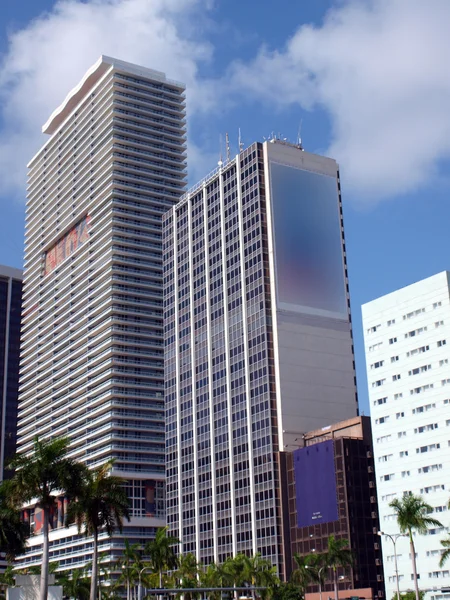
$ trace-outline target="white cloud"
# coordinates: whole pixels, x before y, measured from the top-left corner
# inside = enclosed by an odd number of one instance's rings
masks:
[[[307,109],[320,107],[330,115],[332,127],[331,142],[328,153],[340,161],[345,179],[345,185],[363,200],[381,199],[409,192],[428,182],[438,171],[439,161],[450,158],[450,36],[448,30],[450,19],[450,1],[443,0],[348,0],[338,4],[318,27],[310,25],[300,27],[281,51],[270,51],[263,47],[252,63],[235,63],[229,73],[235,90],[245,90],[252,98],[263,99],[279,107],[298,104]]]
[[[11,34],[8,49],[0,67],[0,99],[2,106],[2,128],[0,132],[0,194],[24,194],[26,164],[45,139],[40,134],[41,126],[66,95],[101,54],[108,55],[163,71],[172,79],[183,81],[188,86],[188,108],[191,113],[208,109],[213,102],[213,87],[206,82],[199,84],[198,65],[212,57],[212,47],[195,35],[197,27],[202,24],[202,12],[210,6],[210,0],[91,0],[87,2],[79,0],[64,0],[56,3],[51,11],[30,22],[26,27]]]

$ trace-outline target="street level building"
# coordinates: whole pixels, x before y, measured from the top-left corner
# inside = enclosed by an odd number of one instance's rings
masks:
[[[147,541],[165,521],[165,462],[162,251],[162,214],[180,199],[186,180],[185,94],[183,85],[166,78],[165,74],[104,56],[95,63],[42,127],[49,138],[29,163],[19,410],[18,451],[30,452],[35,434],[43,438],[70,437],[70,456],[93,467],[114,458],[113,472],[125,478],[131,505],[131,522],[125,524],[122,538],[101,536],[100,551],[115,560],[124,547],[124,537],[132,543]],[[89,564],[92,541],[64,527],[65,500],[61,498],[51,521],[50,561],[57,561],[62,570]],[[42,514],[31,506],[26,512],[32,534],[21,566],[40,564]]]
[[[444,528],[430,528],[426,535],[415,536],[419,585],[422,590],[429,590],[426,597],[432,600],[441,600],[450,596],[440,590],[450,586],[450,563],[440,568],[439,563],[442,550],[440,542],[446,536],[450,520],[447,506],[450,496],[450,321],[449,272],[445,271],[369,302],[362,307],[366,358],[373,436],[381,530],[392,535],[399,532],[395,513],[389,505],[392,500],[411,493],[421,496],[433,509],[431,516],[442,522]],[[414,584],[408,538],[399,538],[396,545],[397,549],[400,592],[414,588]],[[383,555],[387,598],[391,598],[396,588],[394,546],[387,538],[383,544]]]
[[[298,567],[293,556],[326,553],[329,535],[333,535],[337,539],[346,539],[353,554],[353,565],[346,569],[338,569],[339,591],[348,595],[369,598],[384,598],[384,581],[382,561],[381,539],[378,535],[379,524],[370,417],[360,416],[307,433],[304,437],[304,447],[285,454],[287,473],[292,570]],[[326,578],[322,590],[324,598],[333,596],[334,588],[329,569],[320,573]],[[306,592],[319,593],[318,585],[310,585]]]
[[[263,144],[255,143],[218,168],[197,185],[163,217],[164,241],[164,310],[166,389],[167,513],[170,532],[181,540],[181,552],[193,552],[203,563],[222,562],[226,557],[241,552],[254,555],[257,551],[276,565],[283,576],[286,571],[279,451],[297,444],[303,433],[357,414],[352,335],[338,164],[333,160],[304,152],[301,147],[274,139]]]
[[[1,404],[0,421],[1,425],[0,434],[0,481],[9,474],[5,470],[5,466],[16,450],[18,398],[20,337],[22,292],[22,270],[0,265],[0,392]]]

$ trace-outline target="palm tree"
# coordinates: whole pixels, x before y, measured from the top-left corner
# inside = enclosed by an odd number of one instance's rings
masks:
[[[132,586],[135,587],[139,580],[139,574],[144,565],[143,564],[139,544],[130,544],[126,538],[125,541],[125,547],[123,551],[122,556],[118,561],[118,565],[122,572],[119,581],[126,584],[127,592],[127,600],[132,599]]]
[[[11,504],[11,493],[10,489],[11,485],[9,481],[5,480],[0,486],[0,552],[5,553],[7,561],[12,561],[16,555],[24,552],[27,532],[27,527],[20,517],[20,512],[15,506]]]
[[[318,583],[320,588],[322,587],[324,582],[323,571],[325,567],[321,556],[313,554],[303,555],[296,553],[294,556],[294,560],[297,566],[293,572],[291,578],[291,582],[298,586],[301,590],[302,595],[304,595],[308,586],[312,583]]]
[[[292,582],[282,582],[274,588],[272,595],[272,600],[298,600],[304,597],[304,593],[301,588],[291,581]]]
[[[266,588],[261,591],[260,596],[265,599],[270,594],[271,594],[276,586],[280,583],[276,573],[276,567],[269,560],[262,558],[261,554],[258,553],[248,559],[248,573],[249,579],[248,583],[253,587],[257,587]]]
[[[338,600],[338,576],[337,571],[340,567],[345,568],[351,566],[353,562],[353,557],[352,552],[348,547],[348,541],[345,539],[336,539],[334,535],[328,537],[328,546],[326,551],[323,556],[324,563],[328,568],[332,570],[334,588],[335,600]]]
[[[110,537],[117,527],[121,532],[124,518],[130,519],[129,503],[124,486],[124,480],[120,477],[111,475],[111,469],[115,461],[111,460],[91,471],[86,471],[81,488],[80,488],[75,501],[68,505],[66,526],[75,521],[79,531],[84,527],[85,535],[93,537],[93,549],[90,600],[96,600],[97,594],[98,564],[98,536],[101,529],[105,528],[107,533]]]
[[[40,587],[40,600],[46,600],[48,592],[49,556],[49,521],[51,510],[55,507],[56,493],[64,494],[70,499],[75,495],[79,487],[85,467],[67,457],[69,442],[66,438],[42,441],[35,437],[31,454],[18,454],[10,461],[8,468],[13,469],[15,472],[8,485],[11,500],[17,507],[36,499],[36,506],[42,509],[43,517],[42,532],[43,536],[42,563]]]
[[[200,567],[195,556],[190,552],[179,557],[179,561],[178,567],[174,575],[175,583],[175,587],[180,587],[180,589],[187,588],[197,588],[199,579]],[[193,598],[198,598],[199,593],[191,592],[182,594],[186,600],[193,600]]]
[[[71,573],[65,572],[58,577],[58,584],[63,586],[64,596],[65,596],[72,600],[89,600],[90,592],[90,586],[88,577],[85,569],[81,568],[72,569]]]
[[[413,537],[414,531],[420,534],[426,534],[430,526],[443,527],[439,521],[428,516],[434,509],[424,501],[422,497],[411,494],[407,494],[401,499],[395,499],[391,501],[390,506],[395,511],[400,532],[409,535],[412,560],[413,574],[415,588],[416,600],[420,600],[420,596],[418,584],[415,548]]]
[[[155,572],[159,574],[159,585],[161,590],[163,584],[162,575],[163,571],[176,569],[178,565],[178,560],[173,547],[180,542],[178,539],[172,536],[168,536],[167,533],[168,527],[166,526],[157,530],[155,538],[147,543],[145,547],[145,554],[150,557],[151,564]]]
[[[441,566],[442,568],[447,561],[450,556],[450,538],[448,538],[441,540],[440,544],[444,547],[444,551],[442,552],[439,564],[440,568]]]
[[[224,575],[223,571],[222,566],[214,563],[210,563],[204,571],[200,571],[199,575],[200,581],[200,587],[209,588],[218,588],[224,586]],[[212,600],[221,600],[222,595],[219,591],[214,591],[208,592],[208,597]]]

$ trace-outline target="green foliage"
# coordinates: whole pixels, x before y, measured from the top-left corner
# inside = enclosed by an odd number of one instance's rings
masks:
[[[80,533],[83,528],[86,536],[93,535],[93,556],[91,582],[90,600],[95,600],[97,596],[98,562],[98,534],[101,529],[105,529],[110,537],[116,528],[122,531],[124,517],[130,520],[129,501],[124,486],[124,480],[120,477],[111,475],[111,471],[114,461],[109,461],[93,470],[84,470],[82,481],[75,500],[69,503],[66,521],[66,526],[75,522]]]
[[[3,481],[0,486],[0,552],[5,553],[7,560],[12,561],[16,555],[23,553],[25,549],[28,527],[22,521],[20,517],[20,512],[17,507],[11,504],[11,495],[10,491],[11,483],[8,481]]]
[[[328,546],[326,551],[323,556],[323,561],[326,566],[334,571],[340,567],[345,568],[351,566],[353,563],[353,556],[352,552],[348,547],[348,540],[344,539],[336,539],[334,535],[328,537]]]
[[[87,468],[67,456],[69,442],[68,438],[62,438],[41,441],[36,435],[33,442],[33,450],[31,455],[18,454],[10,461],[8,468],[15,470],[13,477],[8,483],[8,490],[12,503],[18,506],[30,502],[36,498],[38,506],[44,509],[50,509],[55,506],[56,498],[55,491],[63,492],[70,498],[75,496],[79,490],[83,475]]]
[[[33,451],[29,454],[16,454],[7,466],[15,472],[8,484],[8,491],[12,506],[17,508],[36,499],[36,505],[43,510],[43,519],[42,532],[43,536],[42,565],[40,592],[40,600],[46,600],[47,596],[49,565],[49,518],[51,509],[55,507],[57,494],[64,493],[70,500],[78,493],[83,476],[87,468],[67,456],[69,440],[65,438],[41,441],[36,435],[33,441]]]
[[[199,582],[200,566],[193,554],[189,553],[180,556],[178,560],[178,567],[174,574],[174,587],[187,588],[194,588],[199,587]],[[201,595],[194,592],[183,594],[184,598],[188,600],[199,598]]]
[[[439,566],[442,567],[444,566],[450,556],[450,537],[447,537],[440,542],[444,549],[441,555]]]
[[[173,547],[179,543],[178,539],[172,536],[168,536],[167,533],[168,527],[158,528],[154,539],[149,541],[145,547],[145,554],[150,557],[150,564],[154,572],[159,573],[160,583],[158,584],[162,585],[162,575],[163,571],[175,570],[178,566],[178,560]]]
[[[113,464],[112,460],[94,469],[85,471],[75,501],[71,502],[68,507],[66,522],[67,527],[75,521],[80,532],[84,528],[86,536],[95,535],[100,529],[105,528],[110,537],[113,533],[116,527],[122,532],[123,518],[130,520],[129,503],[124,486],[124,481],[121,477],[110,475]]]
[[[420,600],[419,593],[420,595],[417,574],[416,557],[415,546],[413,536],[414,531],[420,534],[426,534],[430,526],[442,527],[441,522],[428,515],[433,511],[433,507],[426,503],[421,496],[417,496],[412,494],[408,494],[399,499],[394,499],[390,504],[397,516],[397,523],[402,534],[408,534],[410,541],[411,555],[415,592],[415,600]]]
[[[58,585],[63,585],[63,592],[64,596],[73,600],[89,600],[90,590],[90,581],[86,569],[80,568],[76,568],[69,572],[62,573],[58,578]]]
[[[442,523],[436,519],[429,517],[429,513],[433,511],[433,507],[426,503],[421,496],[417,496],[412,494],[409,494],[400,499],[397,498],[391,501],[390,506],[395,511],[397,518],[397,522],[401,533],[407,533],[412,540],[412,532],[415,531],[420,534],[426,534],[430,526],[442,527]]]
[[[406,592],[400,593],[400,599],[403,600],[416,600],[416,596],[414,591],[410,591]],[[425,594],[425,592],[421,591],[419,592],[420,600],[424,600]],[[397,600],[397,595],[395,592],[391,600]]]
[[[273,600],[302,600],[304,597],[304,590],[293,582],[289,582],[285,583],[283,582],[274,587],[271,598]]]

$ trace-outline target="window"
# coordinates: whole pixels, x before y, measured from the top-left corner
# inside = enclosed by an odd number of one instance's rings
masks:
[[[425,372],[432,369],[431,365],[423,365],[423,366],[410,370],[408,373],[409,376],[415,375]]]
[[[412,414],[420,414],[424,412],[426,412],[434,408],[436,408],[436,404],[434,403],[430,403],[425,405],[417,407],[413,409],[412,410]]]
[[[395,319],[391,319],[393,320],[388,320],[387,322],[387,326],[393,326],[391,325],[395,324]]]
[[[404,315],[403,316],[403,320],[406,320],[425,312],[425,308],[421,308],[411,312]]]
[[[396,356],[392,356],[390,360],[391,360],[391,363],[397,362],[399,360],[399,356],[398,355]]]
[[[441,380],[441,385],[444,386],[450,384],[450,378],[446,378],[448,379]]]
[[[387,401],[387,397],[383,397],[385,398],[380,398],[374,401],[373,404],[376,405],[381,405],[386,403]]]
[[[403,397],[403,393],[398,393],[394,394],[394,400],[396,400]]]
[[[375,421],[376,424],[382,424],[386,423],[389,419],[389,416],[385,416],[377,419]]]
[[[401,379],[401,375],[399,374],[395,374],[397,375],[393,375],[392,378],[393,381],[396,381]]]
[[[375,326],[370,327],[367,329],[367,333],[375,333],[381,326],[380,324]]]
[[[380,456],[378,459],[378,462],[386,462],[392,459],[393,455],[391,454],[387,455]]]
[[[439,302],[433,303],[433,309],[436,309],[442,305],[442,303],[440,300]]]
[[[372,364],[371,365],[371,369],[374,369],[382,367],[384,363],[384,361],[378,361]]]
[[[438,428],[438,424],[437,423],[435,424],[430,424],[422,426],[419,427],[414,429],[414,433],[418,433],[419,434],[425,432],[434,430]]]
[[[423,488],[420,489],[420,494],[426,494],[443,490],[445,490],[445,484],[439,484],[441,485],[436,485],[430,486]]]
[[[419,335],[425,331],[427,331],[427,326],[426,326],[408,332],[408,333],[405,334],[405,338],[409,338],[414,337],[417,335]]]
[[[401,474],[402,478],[409,477],[410,475],[410,471],[408,470],[404,471],[402,471]]]
[[[439,366],[443,366],[448,364],[448,359],[444,359],[439,361]]]
[[[387,494],[382,496],[382,501],[384,501],[388,502],[392,500],[392,499],[396,497],[396,494],[394,493],[390,493],[392,494]]]
[[[435,464],[431,465],[425,466],[417,469],[419,474],[424,473],[433,472],[437,471],[442,470],[442,464]]]
[[[429,350],[429,345],[427,345],[415,349],[406,353],[407,357],[416,355],[417,354],[425,352]]]
[[[394,337],[389,339],[389,344],[391,345],[397,342],[397,337]]]
[[[394,479],[394,474],[390,474],[382,476],[380,478],[381,481],[389,481],[393,479]]]
[[[405,413],[403,412],[400,412],[396,413],[396,419],[399,419],[404,417],[405,415]]]
[[[435,328],[437,328],[444,325],[444,321],[442,320],[435,322]]]
[[[434,386],[434,384],[427,384],[410,390],[410,394],[413,395],[418,394],[433,388]]]
[[[383,436],[377,438],[376,441],[378,443],[383,443],[391,440],[392,436],[391,434]]]
[[[383,342],[380,342],[369,346],[369,352],[375,351],[376,350],[382,346]]]
[[[372,383],[372,386],[373,388],[382,386],[385,382],[387,380],[383,379],[381,379]]]
[[[435,443],[437,444],[432,444],[416,448],[416,453],[423,453],[430,452],[435,450],[440,449],[440,443]]]
[[[408,456],[408,450],[404,451],[400,451],[399,455],[401,459],[402,458]]]
[[[401,431],[403,432],[398,432],[398,438],[401,438],[406,437],[406,431]]]
[[[446,340],[441,340],[437,342],[437,347],[441,347],[445,345],[446,345]]]

